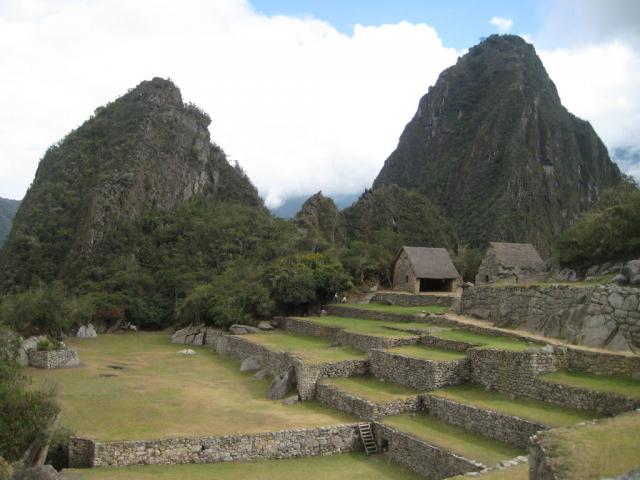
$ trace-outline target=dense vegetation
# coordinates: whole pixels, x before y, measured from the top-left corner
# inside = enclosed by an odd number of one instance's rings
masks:
[[[20,204],[20,201],[0,198],[0,247],[2,246],[6,238],[9,234],[14,217]]]
[[[640,255],[640,190],[634,181],[629,179],[614,189],[605,190],[595,206],[572,227],[563,232],[555,246],[555,254],[562,265],[578,268],[591,266],[609,261],[618,261]]]

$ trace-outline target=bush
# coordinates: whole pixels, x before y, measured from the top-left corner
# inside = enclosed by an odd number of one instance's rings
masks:
[[[47,351],[52,349],[52,346],[51,342],[47,339],[42,339],[37,342],[37,350],[40,351]]]
[[[456,268],[462,277],[464,281],[475,282],[475,277],[478,271],[483,258],[483,254],[479,249],[466,246],[459,246],[457,254],[453,256],[452,260]]]

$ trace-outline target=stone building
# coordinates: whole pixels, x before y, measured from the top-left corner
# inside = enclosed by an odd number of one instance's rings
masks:
[[[509,280],[516,282],[525,279],[532,279],[541,277],[544,269],[544,262],[532,244],[526,243],[512,243],[490,242],[489,246],[479,268],[476,278],[476,284],[485,284],[492,283],[498,280]]]
[[[454,292],[460,280],[460,276],[452,262],[447,250],[443,248],[411,247],[403,246],[396,255],[393,262],[393,288],[412,293],[440,291],[441,292]]]

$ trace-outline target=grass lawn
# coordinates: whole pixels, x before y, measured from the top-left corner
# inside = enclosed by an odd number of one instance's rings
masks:
[[[366,456],[362,453],[350,453],[319,457],[311,457],[302,459],[258,461],[243,463],[229,463],[175,465],[97,468],[65,471],[81,474],[85,480],[207,480],[214,479],[237,480],[253,479],[268,480],[291,480],[319,478],[330,480],[352,480],[356,479],[379,480],[419,480],[421,477],[399,465],[389,462],[381,455]]]
[[[563,371],[559,371],[539,376],[541,380],[594,390],[604,392],[608,392],[618,394],[637,399],[640,399],[640,380],[633,379],[629,377],[617,376],[603,376],[580,372]]]
[[[333,385],[342,390],[364,399],[377,403],[403,399],[417,395],[418,392],[409,388],[390,382],[383,382],[371,376],[357,376],[359,377],[336,378],[331,378],[322,380],[323,383]]]
[[[514,338],[486,335],[476,333],[459,329],[452,329],[433,333],[430,335],[440,338],[448,340],[464,342],[487,348],[492,348],[509,351],[521,352],[528,348],[536,348],[542,346],[538,344],[529,344],[528,342]]]
[[[365,310],[369,310],[387,313],[395,313],[408,315],[412,314],[429,313],[446,313],[450,307],[433,305],[423,306],[412,306],[390,305],[372,302],[372,303],[365,304],[357,303],[343,304],[337,305]]]
[[[441,447],[470,459],[476,460],[488,466],[493,466],[501,461],[525,454],[525,452],[510,445],[467,432],[460,428],[433,417],[420,413],[406,413],[383,418],[382,423],[412,435],[433,445]]]
[[[465,358],[465,354],[463,353],[431,347],[416,345],[408,345],[404,346],[396,347],[389,349],[385,352],[400,354],[415,358],[437,361],[453,361]]]
[[[384,321],[332,316],[323,316],[321,317],[304,317],[303,319],[312,321],[324,326],[345,328],[349,332],[366,335],[370,335],[393,338],[399,338],[416,337],[414,333],[389,329],[386,327],[404,328],[428,329],[431,325],[425,323],[407,322],[390,322]]]
[[[250,373],[240,373],[238,361],[217,355],[206,348],[191,347],[199,353],[188,357],[177,353],[184,345],[171,344],[167,334],[155,333],[101,335],[95,339],[82,340],[71,339],[67,342],[77,349],[83,365],[77,368],[50,370],[29,369],[35,384],[52,383],[57,386],[62,412],[61,423],[76,433],[101,441],[117,440],[152,439],[175,436],[219,435],[332,425],[351,420],[345,415],[314,402],[303,402],[290,406],[265,399],[270,380],[255,380]]]
[[[345,360],[362,359],[366,359],[366,354],[362,352],[349,347],[335,346],[329,340],[316,337],[298,335],[289,332],[277,331],[275,332],[268,332],[244,336],[243,338],[265,346],[271,349],[284,351],[298,355],[306,361],[310,363],[324,363],[335,362]]]
[[[553,427],[567,426],[593,419],[603,417],[597,413],[549,404],[538,400],[520,398],[512,400],[505,394],[499,392],[487,391],[482,386],[472,385],[459,385],[429,392],[429,394],[453,400],[461,403],[516,416]]]
[[[593,425],[564,429],[553,430],[544,433],[543,441],[549,454],[552,465],[557,466],[558,478],[564,480],[591,480],[616,477],[630,470],[637,469],[640,464],[640,413],[634,412],[601,421]]]
[[[488,474],[477,477],[483,480],[529,480],[529,465],[527,463],[506,469],[496,470]],[[447,480],[469,480],[468,476],[460,475]]]

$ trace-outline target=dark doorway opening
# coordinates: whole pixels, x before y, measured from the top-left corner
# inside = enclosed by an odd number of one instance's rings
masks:
[[[452,288],[453,280],[441,279],[420,279],[420,292],[451,292]]]
[[[485,283],[489,283],[489,276],[487,275],[485,275]]]

